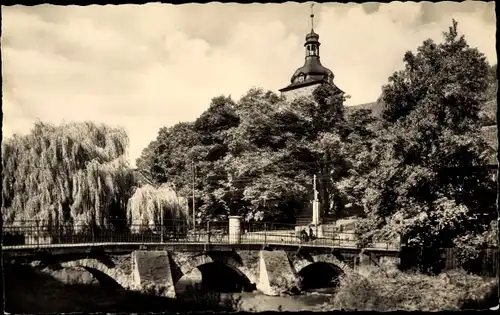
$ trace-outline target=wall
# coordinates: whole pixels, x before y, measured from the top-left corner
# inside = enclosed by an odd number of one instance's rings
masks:
[[[314,90],[318,87],[318,84],[313,84],[315,85],[312,85],[284,92],[282,92],[282,95],[286,97],[289,102],[291,102],[296,99],[302,96],[306,96],[311,95]]]

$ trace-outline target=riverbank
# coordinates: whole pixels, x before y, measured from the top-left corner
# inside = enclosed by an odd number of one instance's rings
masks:
[[[453,270],[444,272],[437,276],[431,276],[415,272],[402,272],[394,268],[383,269],[377,268],[364,268],[362,275],[356,274],[341,277],[339,285],[338,292],[332,302],[338,309],[362,311],[445,311],[449,310],[454,311],[469,309],[487,309],[497,304],[497,286],[495,278],[474,275],[468,274],[462,270]]]

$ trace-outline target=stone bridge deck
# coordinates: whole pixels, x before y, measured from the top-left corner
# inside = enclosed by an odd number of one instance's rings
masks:
[[[287,244],[270,242],[266,243],[213,244],[203,243],[156,243],[158,242],[124,243],[108,242],[106,243],[55,244],[25,245],[7,246],[3,246],[2,250],[4,259],[9,259],[24,258],[29,260],[36,259],[40,256],[75,255],[98,253],[108,253],[113,254],[128,253],[137,250],[166,251],[192,252],[213,251],[240,250],[260,250],[264,248],[279,250],[287,250],[298,251],[302,249],[311,249],[323,252],[328,252],[337,251],[345,253],[371,253],[391,257],[399,257],[399,249],[376,248],[376,247],[362,249],[354,246],[326,246],[323,244]]]

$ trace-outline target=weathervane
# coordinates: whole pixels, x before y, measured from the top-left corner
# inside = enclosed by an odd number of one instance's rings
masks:
[[[314,10],[313,12],[314,3],[312,3],[310,7],[311,9],[311,16],[310,14],[311,22],[311,26],[313,30],[314,28]]]

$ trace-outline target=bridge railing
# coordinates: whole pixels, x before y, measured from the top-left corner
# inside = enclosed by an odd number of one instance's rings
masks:
[[[18,223],[3,226],[3,245],[8,246],[55,247],[63,245],[76,244],[121,243],[138,243],[142,244],[153,243],[242,244],[262,244],[305,245],[311,246],[359,248],[360,244],[355,233],[349,232],[325,231],[321,235],[305,236],[303,232],[295,229],[295,225],[275,223],[244,223],[239,233],[230,236],[228,222],[205,222],[194,229],[184,221],[169,221],[162,228],[154,225],[146,224],[133,224],[126,226],[114,226],[107,228],[90,227],[82,223],[77,222],[70,225],[53,227],[49,225],[24,221],[22,224]],[[382,249],[399,249],[399,244],[387,241],[369,245],[371,247]]]

